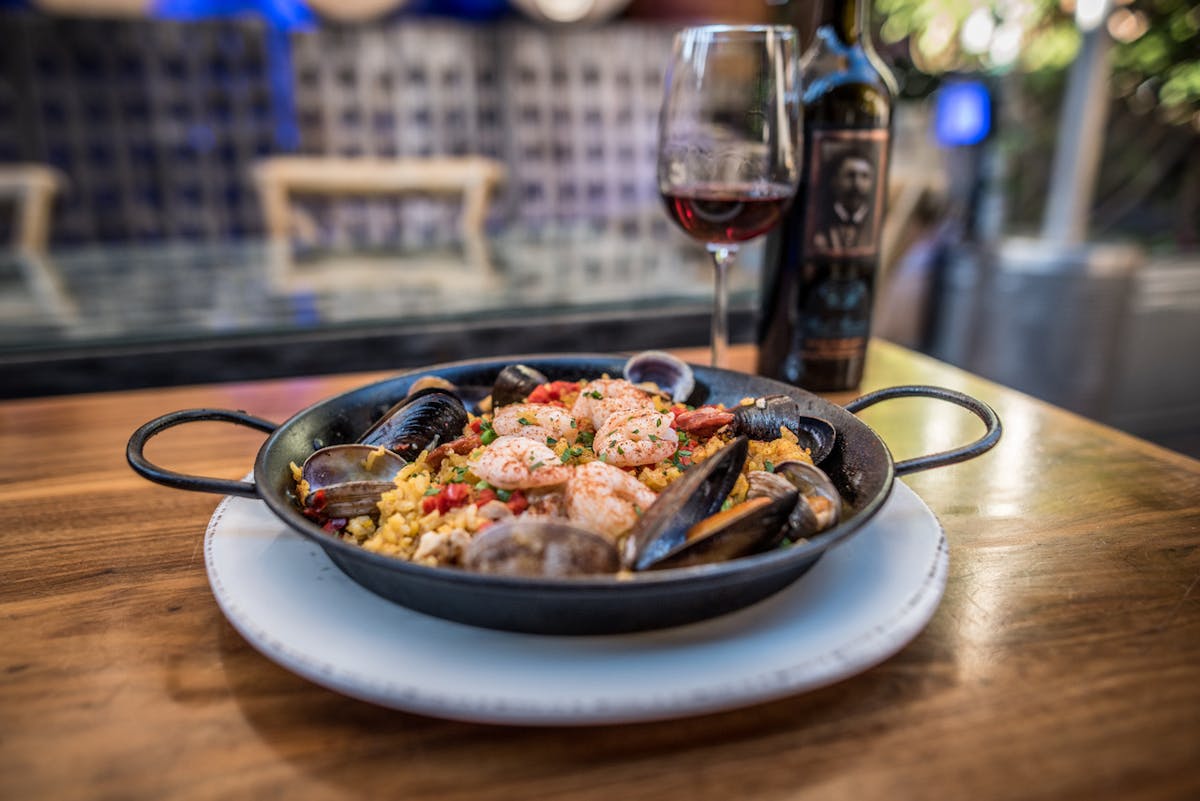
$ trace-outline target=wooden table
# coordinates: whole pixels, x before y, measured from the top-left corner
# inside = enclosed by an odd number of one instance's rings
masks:
[[[0,798],[311,798],[832,799],[1195,799],[1200,789],[1200,464],[894,346],[874,342],[863,390],[903,383],[932,383],[966,391],[992,404],[1006,424],[1003,442],[983,458],[904,479],[940,517],[951,545],[947,594],[929,625],[910,645],[884,664],[828,688],[741,710],[669,722],[563,730],[469,725],[391,711],[339,696],[289,673],[253,650],[223,618],[206,583],[201,538],[218,498],[159,487],[136,476],[124,462],[124,442],[137,425],[168,410],[205,406],[240,408],[279,422],[314,401],[378,377],[362,375],[138,391],[0,403],[0,498],[6,521],[0,555]],[[200,424],[168,431],[152,442],[147,455],[184,472],[239,478],[249,468],[262,436],[230,425]],[[967,413],[933,401],[903,400],[862,412],[900,458],[949,447],[977,436],[982,426]],[[742,347],[734,355],[747,368],[753,355]]]

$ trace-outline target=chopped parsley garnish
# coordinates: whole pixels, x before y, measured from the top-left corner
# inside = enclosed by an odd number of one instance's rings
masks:
[[[532,425],[533,423],[524,417],[519,417],[517,421],[520,425],[525,426]]]
[[[578,437],[578,441],[589,448],[593,446],[594,436],[594,432],[581,432]]]
[[[584,394],[596,400],[602,400],[603,396],[597,389],[592,391]]]
[[[775,466],[773,462],[768,460],[764,460],[764,470],[769,473],[775,473]]]
[[[552,437],[546,437],[546,444],[552,447],[557,444],[557,439]]]
[[[481,441],[483,445],[489,445],[496,440],[498,436],[491,424],[490,421],[484,420],[481,423]]]
[[[727,511],[733,507],[733,502],[731,498],[726,498],[723,502],[721,506],[721,511]]]
[[[425,496],[433,496],[439,494],[441,491],[441,487],[437,485],[433,485],[426,489],[423,494]]]
[[[530,466],[530,471],[534,471],[544,466],[544,462],[540,461],[533,462]]]
[[[497,498],[500,500],[506,502],[511,499],[511,491],[506,490],[502,489],[496,489]]]

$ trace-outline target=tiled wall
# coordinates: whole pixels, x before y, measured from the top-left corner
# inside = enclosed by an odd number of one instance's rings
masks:
[[[0,161],[37,161],[56,165],[70,180],[55,212],[55,241],[215,240],[260,234],[261,218],[250,172],[256,158],[272,153],[407,156],[477,153],[502,160],[510,178],[496,204],[496,217],[531,222],[612,218],[658,202],[654,189],[654,142],[661,83],[672,30],[629,22],[575,31],[512,23],[481,25],[433,19],[407,19],[366,27],[332,26],[286,36],[251,18],[195,22],[66,20],[15,12],[0,19]],[[453,209],[431,201],[363,200],[308,204],[329,244],[429,240],[453,230]]]

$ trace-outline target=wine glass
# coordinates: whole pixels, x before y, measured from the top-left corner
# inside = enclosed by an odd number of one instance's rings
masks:
[[[657,174],[659,189],[672,219],[689,235],[705,243],[715,265],[714,307],[712,321],[712,366],[725,367],[728,344],[727,309],[727,271],[736,258],[738,244],[767,232],[780,220],[796,190],[800,175],[801,112],[797,30],[788,26],[748,26],[712,25],[685,28],[676,34],[666,75],[659,127]]]

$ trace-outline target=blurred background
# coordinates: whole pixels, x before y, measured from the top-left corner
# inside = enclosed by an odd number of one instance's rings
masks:
[[[666,221],[654,178],[656,124],[664,68],[673,30],[693,22],[787,22],[811,37],[819,0],[0,0],[0,396],[21,396],[363,369],[393,369],[439,360],[542,350],[606,350],[705,345],[712,273],[704,253]],[[898,78],[889,214],[875,319],[876,334],[1196,457],[1200,452],[1200,50],[1200,5],[1183,0],[872,0],[873,41]],[[761,248],[749,247],[733,278],[734,340],[752,341]]]

